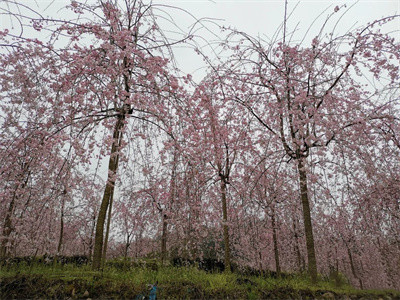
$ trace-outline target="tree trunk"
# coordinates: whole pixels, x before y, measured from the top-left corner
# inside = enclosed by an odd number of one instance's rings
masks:
[[[162,228],[161,247],[161,259],[163,266],[165,262],[167,255],[167,235],[168,223],[167,219],[168,219],[167,215],[163,213],[163,218],[162,223],[163,221]]]
[[[298,161],[299,183],[300,183],[301,199],[303,211],[304,225],[305,232],[306,238],[306,243],[308,262],[308,272],[310,276],[313,283],[317,282],[317,266],[315,252],[312,224],[309,199],[308,194],[307,178],[307,174],[304,168],[305,167],[302,158],[299,158]]]
[[[55,266],[57,264],[58,258],[60,254],[62,248],[64,232],[64,208],[65,202],[64,195],[62,195],[63,199],[62,200],[61,206],[60,223],[60,230],[59,239],[57,247],[57,251],[55,256],[53,265]]]
[[[96,221],[96,214],[97,213],[93,212],[92,223],[90,234],[89,246],[88,253],[89,260],[92,261],[93,257],[93,250],[94,244],[93,240],[94,236],[94,232]]]
[[[131,241],[130,243],[130,235],[131,234],[127,233],[127,237],[125,245],[124,257],[124,261],[126,261],[128,256],[128,252],[130,245]]]
[[[15,202],[14,196],[10,203],[6,214],[3,230],[3,239],[1,244],[0,253],[0,257],[3,258],[7,257],[8,253],[8,243],[12,230],[12,221],[11,219],[14,208]]]
[[[129,232],[127,232],[126,243],[125,242],[124,257],[124,270],[127,270],[127,266],[128,262],[127,259],[128,255],[128,251],[130,247],[130,236]]]
[[[190,240],[192,229],[192,206],[193,205],[189,204],[189,214],[187,219],[187,223],[184,241],[183,240],[184,249],[183,258],[187,259],[191,259],[190,258],[193,253],[192,254],[192,249],[190,249]],[[192,183],[191,182],[186,173],[185,178],[186,185],[185,188],[185,197],[186,203],[190,203],[190,187]]]
[[[224,178],[221,178],[221,197],[223,216],[223,226],[224,244],[224,248],[225,268],[225,272],[231,272],[230,250],[229,235],[229,228],[227,222],[228,222],[227,211],[227,206],[226,195],[227,189],[226,182]]]
[[[162,213],[162,220],[163,222],[161,244],[161,260],[163,265],[165,264],[167,257],[167,246],[168,224],[168,216],[163,211]],[[174,152],[172,170],[171,175],[170,186],[169,205],[169,209],[173,209],[172,208],[175,198],[175,189],[176,179],[177,157],[177,151],[175,148]]]
[[[61,215],[60,226],[60,233],[59,240],[57,248],[57,256],[61,255],[60,254],[63,242],[64,228],[64,214],[62,211]]]
[[[347,250],[350,262],[350,265],[352,273],[355,279],[357,279],[359,281],[360,289],[363,289],[363,283],[360,277],[357,275],[354,262],[349,246],[345,242]]]
[[[294,215],[293,216],[293,227],[295,243],[294,244],[294,249],[296,256],[297,260],[297,264],[300,272],[304,271],[303,270],[303,263],[302,256],[301,256],[299,243],[298,236],[297,232],[296,223],[297,222]]]
[[[2,235],[3,238],[0,247],[0,258],[4,258],[8,255],[10,250],[10,246],[8,245],[10,236],[13,230],[12,222],[12,218],[14,210],[16,199],[18,202],[18,190],[21,189],[23,190],[27,184],[30,177],[31,172],[29,170],[29,164],[24,164],[22,168],[23,169],[21,173],[18,177],[19,179],[23,179],[24,174],[28,173],[26,177],[22,183],[17,183],[13,192],[13,195],[6,214],[4,224]]]
[[[114,130],[113,135],[113,141],[109,161],[107,181],[101,204],[99,210],[96,227],[94,247],[93,260],[92,268],[95,270],[99,270],[101,266],[103,249],[103,245],[104,225],[106,217],[108,207],[110,203],[110,199],[114,193],[115,178],[117,173],[119,152],[122,138],[122,129],[124,125],[124,119],[125,115],[120,115],[117,120]]]
[[[113,199],[113,195],[112,193],[109,203],[108,216],[107,218],[106,231],[103,248],[102,259],[102,265],[104,268],[105,261],[106,263],[107,248],[108,244],[109,234],[111,219],[112,211]]]
[[[271,215],[272,221],[273,238],[274,250],[274,254],[276,266],[276,272],[278,277],[282,276],[281,275],[281,271],[279,257],[279,253],[277,237],[277,232],[275,214],[275,210],[272,206],[272,217]]]
[[[394,259],[390,259],[390,254],[386,251],[380,241],[379,236],[377,239],[377,244],[378,250],[381,256],[380,262],[384,267],[385,272],[386,276],[386,284],[391,288],[395,289],[397,284],[396,283],[396,277],[393,273],[393,267],[391,263],[389,262]],[[400,271],[400,259],[399,262],[398,268]],[[398,245],[399,251],[400,249],[400,242]],[[361,266],[362,268],[362,263]]]

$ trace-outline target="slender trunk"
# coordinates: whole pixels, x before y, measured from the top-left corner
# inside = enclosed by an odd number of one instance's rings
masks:
[[[64,206],[65,201],[64,196],[61,197],[63,197],[61,205],[60,224],[60,230],[59,239],[57,247],[57,251],[54,260],[54,266],[57,264],[58,258],[60,254],[62,248],[64,231]]]
[[[88,252],[89,252],[88,255],[90,262],[93,258],[93,250],[94,242],[93,244],[94,233],[96,221],[96,214],[94,211],[92,221],[92,225],[90,233],[89,247]]]
[[[198,222],[200,215],[199,217],[200,212],[197,207],[196,209],[195,207],[193,214],[192,220],[194,220],[195,221],[191,222],[190,229],[190,235],[191,241],[190,246],[191,256],[195,258],[199,256],[200,255],[199,252],[200,252],[198,246],[198,237],[195,236],[196,230],[196,226],[192,224],[195,222]],[[197,195],[196,195],[193,197],[197,197]]]
[[[109,234],[111,219],[112,211],[113,199],[113,195],[112,193],[109,203],[108,215],[107,219],[106,230],[104,242],[103,248],[102,259],[102,265],[104,268],[104,265],[106,261],[107,248],[108,244]]]
[[[162,222],[163,222],[162,226],[162,230],[161,247],[161,259],[163,266],[166,261],[167,253],[167,235],[168,223],[167,219],[168,219],[167,215],[163,213],[163,218]]]
[[[279,278],[281,275],[281,271],[279,257],[279,253],[277,237],[277,228],[275,216],[275,210],[276,209],[272,208],[272,217],[271,215],[272,221],[273,239],[274,249],[274,253],[276,268],[276,273]]]
[[[384,271],[386,275],[386,284],[392,288],[396,288],[396,278],[394,274],[392,273],[393,271],[390,261],[391,261],[390,255],[384,248],[380,241],[379,237],[378,236],[377,241],[378,250],[381,256],[380,262],[384,267]],[[400,261],[399,259],[398,269],[400,270]],[[399,244],[399,249],[400,247],[400,242]],[[362,267],[362,262],[361,264],[361,269]]]
[[[308,272],[310,276],[313,283],[317,282],[317,267],[315,251],[312,224],[309,199],[308,194],[307,178],[307,174],[304,168],[305,167],[302,158],[298,158],[298,167],[301,197],[302,206],[303,210],[304,226],[306,238],[306,243],[308,262]]]
[[[31,172],[29,170],[29,164],[24,164],[22,172],[19,177],[21,179],[27,173],[26,177],[22,183],[17,183],[14,189],[12,198],[6,213],[3,230],[2,234],[3,238],[0,247],[0,258],[5,258],[9,253],[11,248],[9,244],[10,236],[13,230],[12,222],[12,218],[16,201],[18,201],[18,190],[21,189],[23,190],[27,184],[30,177]]]
[[[364,289],[363,287],[363,283],[360,277],[357,275],[353,258],[351,251],[349,247],[346,242],[346,244],[347,252],[349,257],[351,270],[354,277],[356,279],[359,281],[360,289]]]
[[[192,229],[191,224],[192,226],[192,206],[193,205],[189,204],[189,215],[187,220],[188,222],[186,228],[187,228],[184,240],[184,253],[183,257],[187,259],[190,259],[191,255],[193,254],[191,250],[193,249],[189,249],[190,242],[190,238]],[[187,177],[185,179],[186,184],[185,191],[185,193],[186,203],[190,203],[190,192],[189,188],[191,184],[191,183]]]
[[[99,210],[98,214],[96,227],[94,247],[93,260],[92,268],[95,270],[99,270],[101,266],[102,258],[103,244],[104,226],[108,207],[110,203],[110,200],[114,192],[115,179],[117,171],[118,165],[118,159],[121,141],[122,139],[122,129],[124,125],[124,116],[126,115],[121,115],[117,120],[114,130],[113,135],[113,141],[109,161],[107,181],[101,204]]]
[[[168,224],[168,216],[163,211],[162,214],[162,223],[163,221],[162,228],[161,249],[161,260],[163,265],[165,264],[167,257],[167,246]],[[176,178],[177,156],[177,151],[175,148],[174,152],[172,170],[170,184],[169,208],[170,209],[172,209],[175,198],[175,190]]]
[[[257,261],[257,253],[258,247],[256,244],[256,239],[258,242],[257,232],[257,228],[255,220],[255,218],[253,218],[251,222],[250,220],[251,227],[250,225],[250,233],[249,231],[250,238],[250,242],[253,249],[253,255],[254,255],[252,259],[253,261]]]
[[[327,254],[327,259],[329,267],[329,277],[334,280],[336,287],[340,287],[341,286],[341,282],[338,269],[337,249],[336,246],[334,249],[331,245]],[[335,255],[334,253],[336,253],[336,257]]]
[[[1,244],[0,253],[0,257],[3,258],[7,257],[9,249],[8,242],[9,242],[9,238],[11,234],[12,230],[12,216],[15,204],[15,198],[14,196],[10,203],[6,214],[3,230],[3,239]]]
[[[126,260],[128,255],[128,251],[130,246],[130,235],[131,234],[127,233],[127,237],[125,246],[124,257],[125,262]]]
[[[229,235],[229,228],[227,222],[228,222],[227,211],[227,204],[226,195],[227,189],[226,182],[224,178],[221,178],[221,197],[223,216],[223,224],[224,246],[225,268],[225,272],[231,272],[230,250]]]
[[[124,270],[128,269],[127,268],[128,261],[127,261],[129,246],[130,248],[130,235],[127,231],[127,236],[125,245],[124,256]]]
[[[142,228],[139,232],[139,233],[136,239],[135,246],[135,258],[136,258],[140,257],[142,246],[142,239],[143,231]]]
[[[259,272],[262,276],[263,273],[262,258],[261,250],[260,252],[259,249],[261,247],[256,247],[255,250],[256,253],[258,250],[258,256],[257,258],[257,253],[255,254],[256,260],[259,259]],[[259,226],[258,226],[255,224],[256,233],[256,240],[259,241],[260,241]],[[255,223],[255,220],[254,222]]]
[[[183,247],[182,257],[186,259],[190,259],[190,254],[189,243],[191,227],[191,215],[189,210],[187,229],[185,231],[184,229]]]
[[[293,227],[295,243],[294,244],[295,252],[297,260],[297,264],[300,272],[304,271],[303,270],[303,264],[301,255],[300,250],[296,225],[296,220],[294,216],[293,217]]]

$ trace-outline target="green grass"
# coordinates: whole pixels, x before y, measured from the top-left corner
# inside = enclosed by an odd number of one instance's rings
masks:
[[[400,291],[376,291],[372,290],[362,291],[355,289],[346,283],[337,288],[334,281],[321,278],[317,284],[312,284],[305,275],[295,275],[284,278],[245,276],[235,273],[207,273],[194,267],[184,267],[180,268],[170,266],[162,267],[154,261],[150,261],[145,264],[138,264],[124,270],[111,263],[102,271],[92,271],[89,265],[78,267],[73,265],[57,266],[34,265],[30,266],[24,265],[8,268],[4,267],[0,269],[0,289],[4,298],[69,298],[83,298],[86,291],[91,298],[103,297],[112,298],[134,298],[138,295],[148,295],[150,289],[149,285],[157,283],[159,288],[157,294],[159,299],[223,298],[246,299],[274,298],[307,299],[324,299],[328,291],[339,297],[349,296],[356,299],[362,297],[376,299],[386,296],[400,299]]]

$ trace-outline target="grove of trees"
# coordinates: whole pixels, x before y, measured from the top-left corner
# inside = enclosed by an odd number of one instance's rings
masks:
[[[352,29],[344,33],[336,29],[347,9],[337,6],[326,13],[326,20],[314,36],[298,40],[286,14],[281,27],[269,41],[234,29],[221,28],[218,50],[225,54],[214,59],[199,47],[198,29],[216,25],[193,17],[193,26],[184,31],[175,23],[170,12],[189,13],[174,7],[138,0],[71,1],[65,9],[64,18],[46,17],[23,1],[4,0],[0,4],[1,17],[11,21],[14,27],[0,29],[0,257],[52,255],[85,255],[90,258],[93,269],[100,269],[107,258],[157,257],[165,264],[173,258],[222,260],[227,273],[234,267],[281,273],[306,272],[314,282],[319,276],[345,275],[353,285],[362,288],[400,288],[400,40],[385,28],[393,22],[398,22],[397,16],[389,16]],[[191,48],[202,57],[207,71],[199,83],[176,67],[174,54],[175,46]]]

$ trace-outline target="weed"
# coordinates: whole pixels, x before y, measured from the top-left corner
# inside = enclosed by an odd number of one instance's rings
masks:
[[[28,264],[22,263],[15,266],[4,267],[0,269],[0,293],[4,299],[27,298],[78,298],[88,294],[90,298],[130,298],[134,299],[141,296],[149,297],[151,287],[157,284],[157,298],[194,298],[198,299],[211,298],[241,298],[245,299],[274,298],[287,298],[322,299],[328,295],[337,298],[367,298],[376,299],[388,296],[392,298],[400,298],[400,291],[364,291],[356,290],[344,281],[338,286],[336,279],[327,277],[321,278],[317,284],[312,284],[306,276],[295,274],[278,278],[266,275],[262,276],[248,275],[237,273],[210,273],[198,269],[194,266],[185,267],[161,266],[156,260],[151,260],[136,262],[128,261],[107,263],[103,271],[92,271],[89,265],[61,264],[46,265],[38,263]]]

